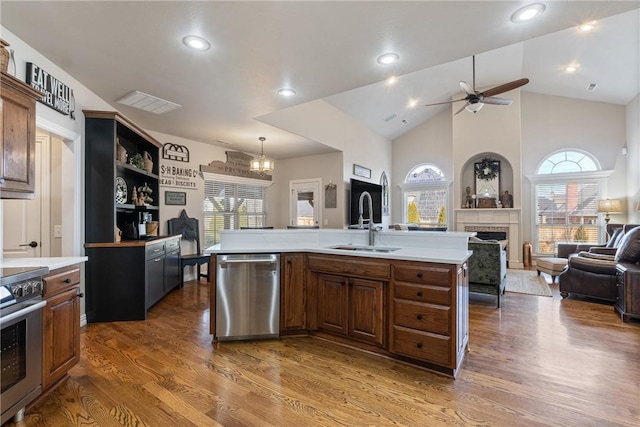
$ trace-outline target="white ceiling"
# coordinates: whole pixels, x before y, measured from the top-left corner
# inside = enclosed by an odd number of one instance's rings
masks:
[[[454,1],[246,2],[146,1],[76,2],[3,0],[0,4],[0,23],[143,128],[213,144],[220,140],[232,143],[230,148],[252,153],[259,152],[258,136],[266,136],[265,154],[279,159],[326,152],[333,149],[256,120],[283,109],[321,98],[390,140],[396,138],[446,107],[423,107],[427,103],[446,101],[459,94],[459,80],[472,81],[471,55],[476,55],[476,87],[487,88],[523,77],[532,81],[522,90],[626,105],[640,90],[640,1],[546,1],[547,12],[534,22],[513,25],[508,17],[524,3],[518,1],[468,2]],[[118,104],[114,101],[134,89],[183,105],[180,109],[159,116]],[[180,41],[187,34],[197,34],[209,39],[213,47],[207,52],[188,51]],[[389,50],[400,54],[400,63],[381,67],[375,58]],[[599,20],[597,31],[580,35],[574,26],[589,20]],[[560,67],[576,61],[582,66],[575,75],[562,74]],[[293,87],[297,96],[285,99],[276,95],[280,87]],[[392,88],[384,81],[391,73],[401,77]],[[591,82],[599,84],[595,92],[586,92],[584,88]],[[409,97],[419,102],[416,108],[408,108]],[[398,116],[387,123],[383,120],[395,112]]]

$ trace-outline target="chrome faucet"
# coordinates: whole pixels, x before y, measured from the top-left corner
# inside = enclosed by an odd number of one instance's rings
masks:
[[[369,238],[369,246],[375,246],[375,232],[381,229],[376,227],[373,221],[373,204],[371,195],[368,191],[363,191],[359,198],[359,217],[358,222],[360,230],[364,228],[363,207],[363,200],[365,196],[368,198],[368,208],[369,216],[368,220]]]

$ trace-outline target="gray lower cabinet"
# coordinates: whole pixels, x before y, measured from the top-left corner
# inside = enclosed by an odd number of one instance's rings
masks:
[[[130,242],[103,244],[85,244],[85,252],[89,259],[86,265],[86,305],[85,309],[88,322],[122,321],[131,320],[146,320],[147,310],[180,284],[179,268],[180,246],[180,236],[173,236],[149,242]]]

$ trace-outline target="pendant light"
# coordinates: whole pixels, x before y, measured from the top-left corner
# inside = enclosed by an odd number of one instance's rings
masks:
[[[254,158],[250,163],[250,170],[262,174],[266,174],[274,169],[274,161],[265,157],[263,148],[266,137],[259,137],[259,141],[261,142],[261,154],[258,158]]]

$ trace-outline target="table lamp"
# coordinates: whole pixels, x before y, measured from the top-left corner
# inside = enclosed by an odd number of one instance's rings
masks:
[[[605,213],[605,221],[607,225],[610,220],[610,214],[615,214],[622,213],[621,202],[617,199],[604,199],[598,201],[598,205],[597,212],[600,213]]]

